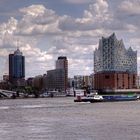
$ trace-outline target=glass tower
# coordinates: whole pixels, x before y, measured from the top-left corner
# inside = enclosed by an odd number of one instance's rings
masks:
[[[18,48],[14,53],[15,54],[9,54],[9,76],[10,80],[15,79],[20,79],[25,77],[25,58],[22,54]]]
[[[117,72],[122,72],[137,73],[137,51],[133,51],[131,47],[130,46],[127,50],[125,47],[123,43],[123,40],[117,40],[117,39],[114,32],[112,35],[106,38],[102,37],[102,38],[99,42],[99,47],[94,52],[94,71],[95,73],[100,72],[110,71]]]

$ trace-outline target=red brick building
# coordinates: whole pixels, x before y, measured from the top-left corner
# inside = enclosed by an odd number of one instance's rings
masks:
[[[136,79],[137,75],[136,74],[132,74],[119,72],[104,72],[100,73],[96,73],[94,76],[94,83],[95,89],[101,90],[112,89],[132,89],[136,88]]]

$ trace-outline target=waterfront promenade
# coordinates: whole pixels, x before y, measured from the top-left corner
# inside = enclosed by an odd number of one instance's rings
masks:
[[[0,140],[16,140],[14,139],[21,140],[140,140],[140,134],[139,132],[140,128],[140,101],[123,102],[89,103],[77,103],[73,102],[74,98],[72,97],[60,97],[56,98],[36,98],[38,99],[32,98],[28,99],[4,100],[0,100]]]

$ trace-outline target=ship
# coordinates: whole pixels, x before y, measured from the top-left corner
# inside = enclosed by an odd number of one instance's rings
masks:
[[[90,94],[86,96],[77,96],[77,98],[73,101],[76,102],[92,102],[90,103],[99,102],[110,102],[113,101],[111,102],[116,101],[134,101],[140,99],[140,98],[137,94],[127,95],[102,95],[94,94]]]

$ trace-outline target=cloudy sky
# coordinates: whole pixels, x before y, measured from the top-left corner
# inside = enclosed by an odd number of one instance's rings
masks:
[[[58,56],[67,56],[69,63],[69,76],[71,77],[74,75],[84,75],[93,73],[93,53],[94,49],[98,46],[98,42],[101,37],[104,36],[106,37],[115,32],[118,39],[123,38],[126,49],[131,45],[133,49],[138,51],[138,65],[140,60],[140,48],[139,50],[140,42],[140,0],[0,0],[0,62],[1,66],[0,71],[0,76],[8,72],[8,54],[13,53],[16,48],[19,47],[21,51],[22,51],[26,58],[26,77],[38,75],[46,73],[47,70],[54,69],[55,65],[55,61]],[[139,65],[138,68],[139,71]]]

